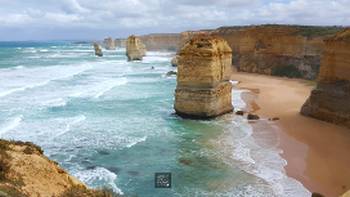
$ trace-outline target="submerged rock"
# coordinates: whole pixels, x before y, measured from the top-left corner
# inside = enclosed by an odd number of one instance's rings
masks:
[[[95,55],[101,57],[103,56],[102,48],[99,44],[95,42],[96,43],[93,43],[94,48],[95,52]]]
[[[319,77],[317,87],[312,91],[310,96],[301,109],[301,114],[348,127],[350,128],[350,28],[339,33],[333,37],[326,40],[326,48],[322,59]]]
[[[138,37],[132,35],[128,37],[126,45],[126,54],[128,58],[128,61],[138,60],[142,60],[143,58],[146,54],[146,50],[145,46]]]
[[[178,75],[177,74],[177,72],[175,71],[170,71],[168,72],[167,72],[166,76]]]
[[[258,120],[261,118],[257,115],[253,114],[248,114],[247,119],[250,120]]]
[[[110,37],[105,39],[104,40],[104,45],[105,49],[110,50],[115,50],[116,48],[115,41]]]
[[[231,64],[232,52],[226,41],[220,38],[207,35],[198,35],[189,40],[179,52],[178,63],[178,68],[177,85],[175,95],[175,105],[174,107],[177,114],[184,117],[197,118],[210,118],[218,116],[228,112],[232,112],[233,108],[231,101],[232,84],[229,81],[231,73]]]
[[[244,115],[244,111],[239,111],[241,110],[238,111],[234,114],[242,116]]]

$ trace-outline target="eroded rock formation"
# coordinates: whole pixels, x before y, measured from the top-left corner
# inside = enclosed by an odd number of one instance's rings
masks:
[[[176,113],[183,117],[200,118],[210,118],[215,117],[233,110],[231,99],[232,84],[229,81],[231,73],[231,66],[232,52],[225,40],[217,37],[206,35],[199,35],[194,37],[187,42],[178,54],[178,66],[177,85],[175,95],[175,109]]]
[[[128,58],[128,61],[138,60],[142,60],[146,53],[146,49],[144,44],[143,44],[139,38],[133,35],[132,35],[128,37],[126,45],[126,54]]]
[[[301,26],[275,25],[261,25],[259,26],[247,26],[223,27],[213,30],[190,31],[181,33],[181,40],[179,45],[181,46],[194,36],[198,34],[208,33],[225,39],[230,46],[233,52],[233,56],[232,62],[238,71],[257,73],[269,75],[293,77],[296,78],[315,79],[318,75],[319,71],[321,56],[324,46],[323,40],[328,37],[333,35],[342,28],[335,27],[323,27]]]
[[[55,196],[59,197],[74,196],[95,197],[100,196],[113,196],[111,195],[100,195],[104,192],[89,189],[81,182],[75,178],[69,175],[66,171],[59,167],[57,163],[49,160],[46,156],[43,155],[41,148],[31,143],[0,140],[0,196],[14,196],[18,197],[45,196]]]
[[[95,52],[95,55],[101,57],[103,56],[102,48],[98,43],[94,42],[93,44]]]
[[[311,95],[302,108],[300,112],[304,115],[310,116],[318,119],[346,126],[350,128],[350,29],[347,29],[330,38],[325,41],[326,44],[324,53],[322,59],[319,77],[317,87],[311,93]]]
[[[115,41],[110,37],[105,39],[104,40],[104,45],[105,49],[110,50],[115,50],[116,48]]]

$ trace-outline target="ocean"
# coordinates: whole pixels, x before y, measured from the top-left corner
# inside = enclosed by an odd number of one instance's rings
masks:
[[[166,76],[167,72],[175,69],[169,64],[174,53],[162,52],[148,52],[143,61],[128,62],[123,47],[113,51],[104,51],[104,57],[99,58],[94,56],[93,47],[88,44],[77,44],[65,41],[53,42],[0,42],[0,137],[5,139],[30,141],[42,147],[46,156],[56,161],[71,174],[93,188],[107,188],[127,196],[155,197],[172,196],[210,196],[255,197],[272,196],[302,197],[312,195],[301,183],[286,175],[284,167],[287,163],[280,155],[283,151],[278,148],[279,139],[276,133],[278,128],[272,123],[263,120],[258,122],[260,131],[253,131],[252,127],[245,118],[231,114],[207,121],[182,119],[174,114],[173,106],[176,83],[176,76]],[[155,188],[155,174],[159,172],[170,172],[172,177],[172,188]],[[247,107],[241,97],[243,90],[233,89],[233,104],[237,110]]]

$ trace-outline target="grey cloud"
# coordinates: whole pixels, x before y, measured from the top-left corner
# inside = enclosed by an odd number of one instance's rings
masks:
[[[203,0],[127,0],[63,0],[59,1],[55,0],[0,0],[0,39],[21,39],[32,35],[34,39],[78,39],[100,38],[107,35],[116,36],[125,36],[132,33],[141,33],[162,32],[183,31],[193,29],[213,28],[226,25],[244,25],[266,23],[282,23],[328,25],[350,25],[350,0],[334,0],[330,1],[318,0]],[[14,34],[9,33],[11,29],[23,29]]]

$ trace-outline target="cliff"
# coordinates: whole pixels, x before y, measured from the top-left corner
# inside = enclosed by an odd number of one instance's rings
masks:
[[[126,45],[126,54],[128,58],[128,61],[138,60],[142,60],[143,58],[146,54],[146,50],[145,46],[139,38],[133,35],[132,35],[128,37]]]
[[[350,128],[350,28],[340,32],[333,37],[330,38],[325,41],[325,50],[322,58],[321,67],[317,87],[311,93],[311,95],[302,108],[300,112],[304,115],[313,117],[322,120],[346,126]]]
[[[141,40],[145,45],[148,51],[177,51],[179,47],[180,39],[180,34],[174,33],[165,33],[161,34],[152,34],[141,36],[140,37]]]
[[[269,75],[309,79],[316,79],[319,71],[321,56],[325,44],[323,40],[333,35],[342,29],[338,27],[324,27],[302,26],[274,25],[262,25],[258,26],[247,26],[223,27],[213,30],[188,31],[180,34],[180,47],[195,35],[206,33],[223,38],[227,41],[232,50],[232,63],[239,71],[264,74]]]
[[[178,57],[178,66],[177,85],[175,95],[175,105],[174,107],[177,114],[184,117],[199,118],[210,118],[215,117],[233,110],[231,99],[232,84],[229,81],[231,73],[231,58],[232,52],[227,43],[223,39],[212,36],[204,35],[198,35],[190,39],[179,52]]]
[[[112,194],[110,193],[88,189],[82,182],[71,176],[65,171],[59,167],[57,163],[49,160],[46,156],[43,155],[41,148],[31,143],[0,140],[0,196],[10,197],[14,196],[18,197],[37,196],[60,196],[64,197],[69,196],[96,197],[101,196],[112,196]]]
[[[116,48],[115,41],[110,37],[103,40],[105,41],[103,42],[105,49],[110,50],[115,50]]]

